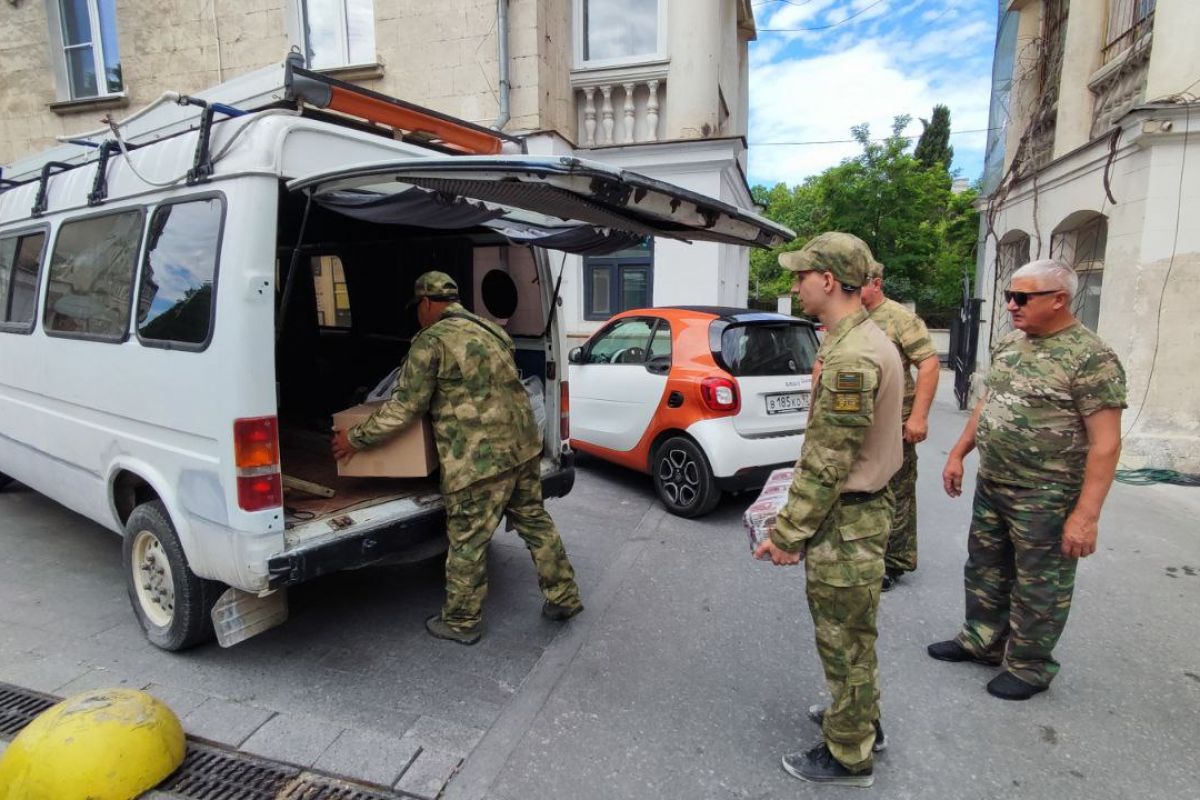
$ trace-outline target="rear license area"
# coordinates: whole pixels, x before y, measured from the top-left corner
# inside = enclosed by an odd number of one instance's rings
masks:
[[[766,414],[771,415],[788,414],[806,412],[810,404],[810,392],[787,392],[779,393],[765,394]]]

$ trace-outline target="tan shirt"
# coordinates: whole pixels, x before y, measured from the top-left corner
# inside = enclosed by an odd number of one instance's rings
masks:
[[[875,411],[868,431],[843,487],[842,492],[875,492],[884,488],[903,462],[903,447],[901,409],[904,390],[903,366],[898,351],[889,338],[874,322],[868,320],[856,328],[855,344],[865,350],[868,357],[878,365],[879,383],[875,399]]]

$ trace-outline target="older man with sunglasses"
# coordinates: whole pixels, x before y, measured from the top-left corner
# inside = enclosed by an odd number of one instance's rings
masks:
[[[1112,481],[1119,455],[1121,410],[1126,407],[1125,372],[1111,348],[1073,317],[1071,303],[1079,284],[1075,270],[1056,259],[1030,262],[1015,272],[1005,298],[1016,331],[996,343],[983,397],[947,460],[943,475],[945,491],[954,498],[961,494],[964,456],[978,446],[980,457],[965,571],[966,620],[956,638],[928,646],[929,656],[944,661],[972,661],[1006,668],[987,684],[987,692],[1002,699],[1025,700],[1046,689],[1061,667],[1051,655],[1069,617],[1077,560],[1095,552],[1100,511]]]

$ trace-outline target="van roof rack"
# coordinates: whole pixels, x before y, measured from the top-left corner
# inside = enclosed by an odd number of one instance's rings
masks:
[[[355,128],[368,128],[400,139],[453,154],[497,154],[503,152],[524,152],[524,144],[519,138],[351,84],[305,68],[303,55],[293,50],[282,64],[270,66],[238,77],[190,96],[169,91],[147,106],[117,122],[122,139],[130,148],[200,129],[205,141],[215,113],[230,117],[284,106],[316,110],[316,117],[335,122],[342,118]],[[108,126],[85,133],[60,137],[61,144],[21,160],[1,171],[0,191],[41,179],[44,166],[50,162],[67,169],[98,161],[103,143],[113,138]],[[195,180],[206,179],[210,166],[198,148]]]

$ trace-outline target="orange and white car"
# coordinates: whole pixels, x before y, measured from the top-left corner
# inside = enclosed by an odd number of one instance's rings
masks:
[[[812,323],[785,315],[724,307],[668,307],[630,310],[617,315],[583,345],[570,351],[571,446],[579,451],[650,474],[660,498],[671,513],[691,518],[711,512],[724,492],[759,488],[773,469],[794,464],[801,450],[811,392],[811,372],[818,344]]]

